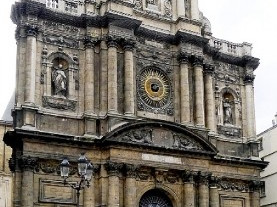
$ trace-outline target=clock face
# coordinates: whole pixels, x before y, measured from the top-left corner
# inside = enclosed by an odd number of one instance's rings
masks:
[[[140,97],[145,104],[154,108],[159,108],[163,107],[168,103],[170,95],[170,83],[168,78],[165,73],[156,68],[146,68],[141,72],[138,84],[138,88]]]

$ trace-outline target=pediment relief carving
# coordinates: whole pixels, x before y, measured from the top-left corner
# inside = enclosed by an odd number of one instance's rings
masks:
[[[158,125],[151,126],[151,123],[144,123],[143,126],[133,127],[123,126],[121,132],[115,132],[115,134],[110,136],[104,137],[103,142],[108,142],[127,143],[135,145],[139,145],[149,147],[153,147],[185,151],[190,151],[212,153],[216,154],[216,148],[204,138],[185,130],[183,131],[176,131],[167,127],[163,125],[158,126]]]

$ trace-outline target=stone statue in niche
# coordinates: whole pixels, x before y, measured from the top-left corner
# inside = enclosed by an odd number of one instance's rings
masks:
[[[67,77],[63,69],[63,65],[61,64],[59,64],[57,69],[54,69],[52,72],[52,81],[54,89],[53,91],[54,95],[59,96],[66,97],[67,87]]]
[[[224,124],[233,124],[232,106],[230,100],[227,98],[226,97],[223,103],[224,120]]]

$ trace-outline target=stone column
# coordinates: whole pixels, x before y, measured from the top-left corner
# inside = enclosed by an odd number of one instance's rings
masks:
[[[108,61],[107,46],[105,41],[102,41],[100,45],[101,50],[100,55],[100,94],[100,115],[106,115],[107,111],[108,95],[108,73],[107,69],[108,65]]]
[[[187,124],[191,122],[190,104],[191,102],[190,98],[189,83],[189,64],[188,66],[189,60],[189,55],[184,53],[181,53],[178,58],[180,63],[180,107],[181,114],[180,115],[180,119],[182,124]]]
[[[209,191],[210,197],[210,207],[220,207],[219,193],[218,190],[218,179],[215,177],[211,177],[210,184],[210,193]]]
[[[245,89],[245,99],[246,117],[247,117],[246,121],[247,133],[247,137],[252,138],[254,138],[256,135],[255,119],[254,100],[254,95],[253,84],[255,76],[252,74],[247,74],[244,79]]]
[[[118,45],[116,41],[116,40],[109,38],[108,43],[108,112],[110,113],[117,114],[118,112],[118,104],[117,85],[117,51]]]
[[[202,171],[199,175],[199,190],[198,188],[199,192],[199,207],[209,207],[209,173],[202,173]]]
[[[93,172],[92,177],[91,179],[89,188],[85,188],[84,191],[84,197],[83,204],[84,202],[84,207],[95,207],[95,173],[100,171],[100,166],[98,165],[93,165]]]
[[[27,31],[27,37],[26,54],[26,58],[25,77],[25,102],[28,103],[34,104],[35,103],[35,99],[36,77],[36,66],[37,44],[36,40],[37,34],[37,28],[36,28],[32,26],[28,26]]]
[[[94,69],[94,50],[95,42],[89,37],[88,36],[85,40],[85,48],[86,46],[85,55],[86,55],[85,64],[84,91],[85,114],[94,114],[95,111],[94,100],[95,95],[93,94],[95,93],[94,86]]]
[[[185,17],[185,0],[177,0],[177,13],[178,17]]]
[[[34,199],[34,173],[33,173],[35,165],[36,165],[37,159],[29,157],[26,157],[22,158],[22,168],[23,172],[22,173],[22,184],[21,199],[22,207],[33,207]]]
[[[206,127],[215,133],[216,129],[215,110],[215,100],[213,86],[213,80],[214,70],[214,66],[210,65],[205,65],[204,68],[204,75],[205,79],[204,83],[205,97],[205,117]]]
[[[127,164],[126,167],[126,174],[125,187],[124,206],[136,206],[136,179],[135,179],[137,167],[133,165],[129,164]]]
[[[260,207],[260,191],[261,183],[258,181],[252,181],[252,183],[250,185],[250,191],[251,189],[250,195],[250,199],[251,207]]]
[[[109,178],[108,179],[109,186],[108,189],[108,207],[118,207],[119,205],[120,200],[119,189],[119,174],[124,164],[120,163],[109,162],[105,164],[105,167],[108,173]]]
[[[203,75],[203,57],[195,56],[194,57],[193,62],[194,70],[194,74],[195,92],[195,121],[196,125],[204,127],[205,123],[204,112],[204,94]]]
[[[191,18],[194,20],[200,20],[199,15],[199,13],[198,0],[191,0]]]
[[[128,40],[124,42],[124,77],[125,75],[124,84],[124,109],[125,115],[135,116],[134,115],[135,111],[134,110],[134,71],[133,54],[134,42],[129,40]]]
[[[184,183],[184,207],[194,207],[195,205],[195,178],[196,174],[193,172],[189,171],[185,171],[182,175],[182,179]]]

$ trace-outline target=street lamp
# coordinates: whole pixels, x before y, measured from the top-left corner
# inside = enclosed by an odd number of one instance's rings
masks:
[[[68,184],[69,186],[75,190],[76,190],[77,198],[77,207],[79,207],[79,205],[80,191],[87,187],[89,188],[90,184],[90,181],[92,177],[93,171],[93,166],[87,159],[84,154],[85,153],[82,153],[79,158],[78,161],[78,173],[80,177],[80,181],[78,183],[74,184],[68,183],[67,179],[69,176],[69,171],[70,165],[68,160],[66,159],[65,159],[61,162],[60,167],[61,176],[63,179],[63,181],[64,185]]]

